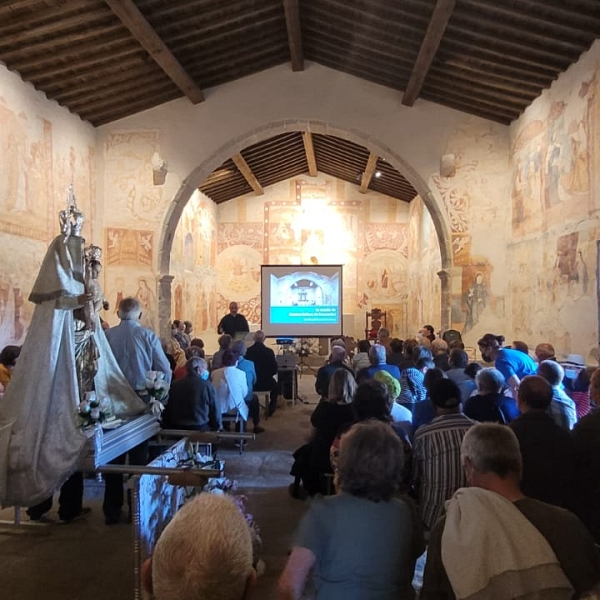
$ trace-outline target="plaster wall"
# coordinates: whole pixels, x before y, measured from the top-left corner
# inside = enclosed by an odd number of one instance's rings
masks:
[[[49,241],[59,233],[58,212],[65,207],[69,184],[73,182],[79,208],[87,215],[83,233],[88,242],[100,243],[102,207],[96,196],[95,145],[96,133],[93,127],[46,98],[0,64],[0,314],[0,349],[9,344],[20,344],[24,339],[34,307],[27,299],[37,275]]]

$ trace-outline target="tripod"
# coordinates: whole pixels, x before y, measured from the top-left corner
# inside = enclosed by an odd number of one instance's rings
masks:
[[[300,358],[298,365],[299,373],[301,378],[305,369],[309,370],[316,375],[317,371],[313,366],[309,365],[306,359],[308,357],[309,353],[301,350],[299,354]]]

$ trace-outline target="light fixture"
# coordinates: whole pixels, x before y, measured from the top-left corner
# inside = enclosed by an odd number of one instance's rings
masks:
[[[374,174],[375,178],[380,178],[382,174],[381,171],[377,170]]]

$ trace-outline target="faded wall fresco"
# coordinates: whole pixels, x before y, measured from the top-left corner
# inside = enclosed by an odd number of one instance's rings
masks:
[[[254,328],[260,325],[260,264],[343,264],[344,314],[353,316],[354,330],[346,333],[361,339],[365,334],[366,312],[378,307],[387,313],[387,325],[395,336],[403,337],[416,326],[408,323],[409,205],[373,192],[361,195],[356,187],[331,177],[321,176],[315,178],[296,178],[268,187],[262,197],[249,195],[218,206],[218,236],[216,266],[217,288],[217,315],[210,325],[214,329],[219,318],[226,313],[229,301],[236,300]],[[419,238],[417,244],[431,244],[431,251],[423,252],[423,264],[435,263],[434,269],[439,269],[439,246],[429,220],[426,239]],[[435,321],[439,320],[439,290],[433,284],[428,299],[434,308]],[[437,253],[437,263],[430,258]]]
[[[512,281],[508,290],[507,307],[511,314],[514,336],[534,344],[543,341],[552,342],[559,356],[573,352],[582,354],[594,365],[598,341],[596,285],[596,241],[600,233],[598,222],[600,203],[598,192],[600,181],[600,100],[599,95],[600,49],[596,46],[565,73],[529,107],[519,121],[512,125],[511,157],[513,173],[510,197],[512,208],[512,242],[509,246],[506,276]]]
[[[195,330],[194,334],[205,337],[205,331],[216,330],[217,317],[216,298],[217,277],[215,268],[216,254],[216,206],[211,199],[196,191],[184,209],[174,238],[171,257],[171,274],[175,276],[172,285],[172,319],[192,320]],[[239,235],[238,242],[244,239],[241,235],[243,228],[237,232],[231,232],[232,239]]]
[[[417,197],[410,204],[410,218],[408,232],[408,251],[407,258],[408,272],[406,296],[406,308],[405,327],[407,336],[415,337],[419,329],[426,324],[432,324],[437,332],[440,324],[441,290],[441,281],[437,274],[441,268],[441,258],[438,239],[430,215],[421,198]]]
[[[510,320],[506,318],[505,301],[507,282],[505,274],[507,240],[510,236],[510,210],[506,203],[510,178],[510,166],[508,160],[509,142],[506,127],[471,119],[447,141],[445,153],[453,156],[455,171],[450,177],[444,177],[438,173],[432,175],[431,184],[438,193],[451,229],[453,267],[451,274],[451,326],[460,331],[467,345],[473,348],[477,339],[486,331],[509,332],[511,328]]]
[[[59,233],[58,213],[65,205],[69,184],[73,183],[78,205],[87,217],[83,232],[87,240],[97,242],[94,235],[101,230],[95,223],[97,212],[95,191],[94,128],[52,103],[40,101],[40,94],[0,66],[0,162],[2,169],[0,180],[0,318],[0,349],[8,344],[20,344],[24,340],[33,311],[33,304],[27,300],[50,240]]]

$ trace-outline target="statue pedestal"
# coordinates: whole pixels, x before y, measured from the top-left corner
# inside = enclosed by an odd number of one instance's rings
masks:
[[[132,418],[117,428],[109,430],[103,430],[102,442],[99,449],[95,446],[95,434],[88,440],[85,453],[80,465],[80,471],[94,472],[99,467],[108,463],[112,460],[157,434],[161,428],[157,418],[150,414],[144,414]]]

